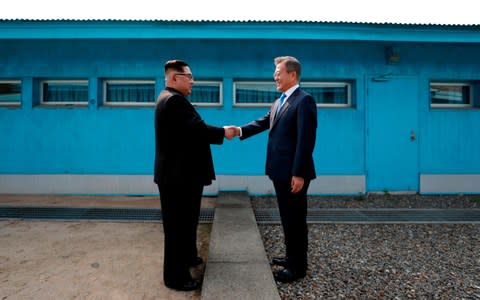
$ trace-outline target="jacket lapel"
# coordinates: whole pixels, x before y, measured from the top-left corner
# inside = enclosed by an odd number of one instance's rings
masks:
[[[281,106],[279,113],[278,111],[278,116],[276,118],[277,120],[281,118],[284,113],[288,110],[289,105],[290,105],[288,100],[287,100],[282,107]]]
[[[270,128],[274,127],[273,126],[273,124],[276,118],[277,108],[279,104],[280,103],[278,99],[274,102],[274,103],[271,108],[270,115]]]
[[[270,129],[272,129],[278,121],[288,109],[291,103],[297,95],[300,88],[297,88],[288,98],[283,105],[278,113],[278,117],[276,114],[277,108],[279,104],[279,100],[276,101],[275,105],[273,105],[271,113]]]
[[[289,104],[288,99],[281,108],[277,116],[276,111],[276,109],[279,104],[279,101],[276,102],[278,102],[276,106],[275,104],[275,110],[273,114],[273,122],[270,122],[271,126],[270,125],[270,130],[278,122],[283,115],[288,109],[289,108]]]

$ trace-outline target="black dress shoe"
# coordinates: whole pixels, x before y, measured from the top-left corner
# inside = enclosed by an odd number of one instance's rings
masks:
[[[285,257],[276,257],[272,259],[272,264],[275,265],[281,266],[286,268],[287,266],[288,268],[288,259]]]
[[[274,276],[275,280],[281,282],[286,283],[291,282],[297,280],[306,276],[306,272],[304,271],[299,272],[291,269],[286,268],[282,270],[275,273]]]
[[[195,267],[200,265],[203,264],[204,261],[203,260],[201,257],[196,257],[196,258],[192,260],[189,264],[190,267]]]
[[[196,290],[200,287],[200,283],[198,280],[194,280],[193,279],[189,280],[180,284],[169,284],[165,283],[165,287],[166,286],[169,288],[174,289],[180,291],[191,291]]]

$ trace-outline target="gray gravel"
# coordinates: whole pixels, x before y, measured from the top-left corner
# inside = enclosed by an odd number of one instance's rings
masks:
[[[294,283],[287,284],[277,283],[281,299],[453,299],[480,299],[480,224],[309,224],[309,269],[305,278]],[[353,197],[309,197],[309,207],[322,208],[462,208],[468,207],[475,209],[479,208],[478,196],[431,196],[371,195],[362,199]],[[284,255],[283,234],[281,225],[260,225],[259,229],[269,258]],[[275,198],[260,197],[251,199],[254,208],[276,207]]]
[[[410,195],[373,194],[372,194],[366,195],[361,195],[353,197],[345,196],[321,196],[308,198],[308,207],[311,208],[443,208],[480,208],[480,195],[446,196],[434,196]],[[276,197],[255,197],[251,199],[253,208],[268,208],[277,207],[276,201]]]

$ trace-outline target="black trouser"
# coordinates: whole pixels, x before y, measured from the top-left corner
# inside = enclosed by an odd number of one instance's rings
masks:
[[[308,235],[308,230],[306,221],[307,211],[307,192],[310,181],[306,180],[301,191],[295,194],[291,192],[291,181],[283,182],[273,181],[276,193],[281,220],[283,228],[286,250],[286,256],[288,263],[288,268],[301,272],[306,271],[307,267]]]
[[[201,201],[203,190],[203,185],[198,184],[194,185],[184,183],[182,184],[158,184],[159,189],[163,221],[164,239],[164,284],[169,285],[180,284],[192,279],[188,268],[197,256],[197,229],[200,211]]]

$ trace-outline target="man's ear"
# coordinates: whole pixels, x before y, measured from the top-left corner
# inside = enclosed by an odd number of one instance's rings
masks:
[[[293,71],[289,73],[291,77],[291,79],[297,81],[298,79],[297,72]]]

